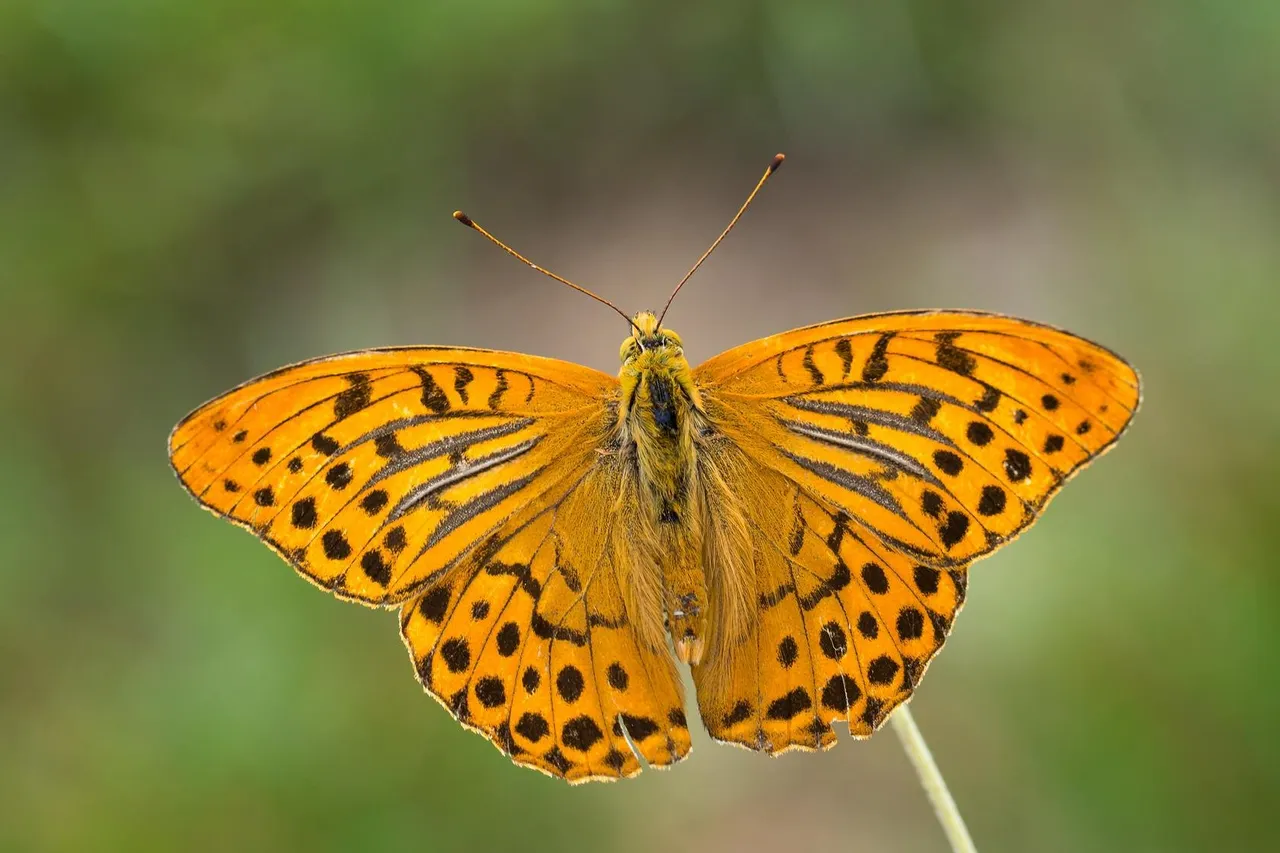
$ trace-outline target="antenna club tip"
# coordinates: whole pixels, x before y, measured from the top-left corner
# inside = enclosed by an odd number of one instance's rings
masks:
[[[781,166],[785,159],[785,154],[780,152],[774,156],[769,168],[770,173],[771,172],[775,171]]]
[[[474,227],[474,223],[469,216],[460,210],[455,210],[452,215],[454,219],[469,227]]]

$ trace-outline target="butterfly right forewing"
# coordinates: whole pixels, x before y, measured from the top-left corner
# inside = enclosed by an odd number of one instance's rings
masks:
[[[1140,397],[1137,373],[1110,351],[1068,333],[1000,315],[936,311],[865,316],[809,327],[748,344],[714,358],[694,371],[711,419],[753,458],[864,524],[889,546],[937,568],[962,566],[998,548],[1032,523],[1067,478],[1113,444],[1136,411]]]

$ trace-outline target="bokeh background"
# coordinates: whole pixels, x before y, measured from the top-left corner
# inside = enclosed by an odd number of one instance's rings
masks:
[[[1262,851],[1280,849],[1280,564],[1275,553],[1280,491],[1280,5],[1266,0],[815,2],[275,0],[4,0],[0,12],[0,842],[4,850],[945,850],[945,842],[893,736],[772,760],[696,739],[693,759],[670,772],[575,789],[512,765],[421,693],[389,615],[335,602],[302,582],[253,538],[198,510],[169,474],[164,438],[185,411],[241,380],[303,357],[380,344],[451,343],[520,350],[613,369],[624,325],[606,309],[514,263],[448,217],[459,206],[522,252],[633,310],[659,305],[779,149],[790,157],[737,230],[686,289],[670,314],[694,362],[765,333],[854,313],[925,306],[990,308],[1063,326],[1117,349],[1144,371],[1147,402],[1119,449],[1067,488],[1032,533],[974,570],[967,612],[912,704],[982,850]]]

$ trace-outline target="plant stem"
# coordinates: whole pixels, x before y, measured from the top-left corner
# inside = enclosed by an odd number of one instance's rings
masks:
[[[891,715],[891,722],[919,778],[954,853],[977,853],[976,849],[954,800],[907,705],[903,704]]]

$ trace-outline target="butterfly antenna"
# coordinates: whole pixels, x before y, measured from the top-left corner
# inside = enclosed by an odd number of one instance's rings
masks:
[[[572,282],[532,262],[499,240],[479,225],[461,210],[453,212],[453,218],[468,227],[478,232],[501,249],[538,272],[543,274],[609,307],[619,314],[630,325],[634,326],[630,317],[611,302]]]
[[[658,326],[661,326],[662,321],[676,295],[702,264],[730,232],[750,205],[757,194],[771,175],[778,169],[785,159],[785,154],[779,153],[774,157],[757,184],[726,228],[680,281],[669,298],[658,320]]]

